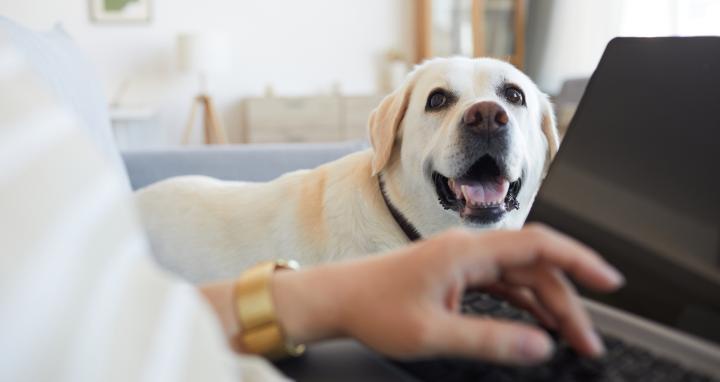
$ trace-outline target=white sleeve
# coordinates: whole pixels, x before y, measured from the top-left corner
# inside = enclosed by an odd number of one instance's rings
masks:
[[[161,271],[150,258],[146,241],[139,227],[129,195],[121,180],[65,111],[57,106],[19,56],[0,34],[0,381],[270,381],[283,379],[266,361],[253,357],[240,357],[230,351],[217,320],[206,302],[194,288]]]

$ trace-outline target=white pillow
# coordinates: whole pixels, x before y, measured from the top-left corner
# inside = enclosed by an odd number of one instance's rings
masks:
[[[94,69],[64,30],[59,25],[48,31],[33,31],[0,15],[0,31],[4,30],[10,41],[23,56],[25,60],[35,72],[53,92],[58,101],[67,109],[74,113],[80,127],[86,131],[112,164],[124,175],[126,184],[129,190],[129,181],[113,137],[106,100],[100,86],[100,81]]]

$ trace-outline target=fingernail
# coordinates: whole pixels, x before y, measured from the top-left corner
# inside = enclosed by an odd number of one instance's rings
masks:
[[[594,330],[590,332],[590,337],[589,337],[593,355],[597,356],[601,356],[604,355],[605,351],[605,347],[603,342],[598,334]]]
[[[539,362],[547,359],[551,356],[553,349],[553,345],[549,338],[545,335],[539,334],[527,334],[529,335],[522,336],[518,342],[518,352],[523,359],[531,363]]]
[[[621,286],[625,284],[625,279],[621,272],[614,267],[608,264],[605,268],[604,272],[614,285],[619,286]]]

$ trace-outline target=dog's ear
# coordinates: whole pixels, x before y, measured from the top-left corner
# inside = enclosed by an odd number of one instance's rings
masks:
[[[373,110],[369,118],[368,124],[370,141],[374,152],[372,162],[372,176],[377,175],[387,164],[391,156],[396,139],[398,130],[407,109],[409,101],[412,86],[410,85],[411,81],[407,80],[405,84],[388,95],[383,99],[377,108]]]
[[[546,170],[547,168],[557,152],[559,148],[560,141],[556,124],[555,114],[551,103],[548,96],[541,94],[541,129],[546,138],[548,149],[546,163]]]

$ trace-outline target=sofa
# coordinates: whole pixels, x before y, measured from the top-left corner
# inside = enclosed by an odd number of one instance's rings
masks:
[[[290,171],[313,168],[351,153],[368,147],[367,141],[347,141],[349,142],[323,143],[253,144],[191,147],[150,150],[136,150],[123,152],[122,157],[126,167],[132,189],[135,190],[169,177],[184,175],[203,175],[225,180],[254,181],[268,181]]]

